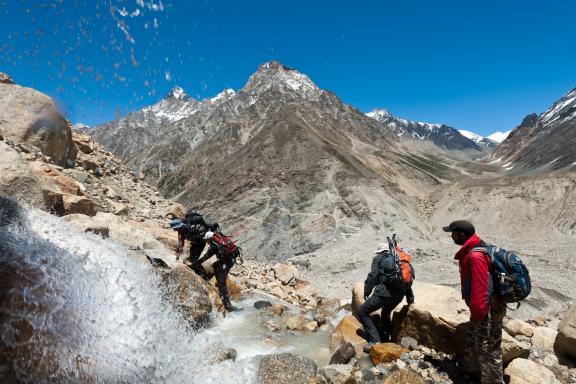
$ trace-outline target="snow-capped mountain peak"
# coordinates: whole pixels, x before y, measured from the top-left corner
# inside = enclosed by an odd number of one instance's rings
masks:
[[[550,108],[540,116],[540,120],[542,124],[547,125],[553,122],[560,122],[576,117],[576,88],[574,88],[559,100]]]
[[[219,93],[218,95],[214,97],[209,99],[212,103],[216,102],[235,95],[236,94],[234,90],[229,88]]]
[[[384,109],[376,109],[365,115],[376,120],[391,128],[397,136],[412,139],[423,141],[430,141],[441,147],[449,149],[466,150],[470,149],[478,151],[482,149],[480,145],[464,136],[455,129],[446,125],[440,124],[435,124],[413,121],[402,119],[392,114]]]
[[[188,100],[192,98],[179,86],[175,86],[169,93],[167,97],[170,98],[170,97],[175,99],[182,100]]]

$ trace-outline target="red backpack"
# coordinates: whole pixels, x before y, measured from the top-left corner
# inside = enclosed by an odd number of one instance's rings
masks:
[[[239,248],[233,238],[225,235],[220,232],[215,232],[212,237],[212,241],[219,249],[220,253],[224,256],[231,256],[235,257],[239,256]]]

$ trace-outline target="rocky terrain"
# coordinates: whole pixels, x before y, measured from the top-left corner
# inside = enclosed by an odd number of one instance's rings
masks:
[[[576,383],[576,312],[573,301],[574,282],[569,278],[575,267],[572,254],[575,230],[576,176],[569,172],[546,176],[500,177],[500,167],[474,162],[445,151],[432,152],[428,142],[406,146],[383,125],[359,113],[290,69],[273,64],[263,67],[235,97],[227,92],[222,102],[228,108],[270,108],[273,97],[288,99],[287,105],[270,112],[276,119],[245,126],[206,108],[174,122],[182,126],[193,121],[220,121],[187,158],[166,175],[134,171],[135,162],[127,165],[86,134],[72,129],[43,94],[8,82],[0,84],[1,123],[0,128],[0,230],[17,217],[14,200],[27,207],[37,207],[64,218],[78,231],[107,238],[128,249],[128,255],[147,264],[150,257],[164,260],[167,268],[156,268],[163,293],[193,329],[207,327],[222,308],[212,281],[206,283],[174,260],[175,234],[167,229],[167,219],[183,216],[184,206],[163,196],[147,180],[174,194],[177,199],[211,214],[241,238],[247,262],[234,268],[229,283],[235,301],[254,291],[269,294],[273,300],[255,302],[259,321],[269,332],[265,342],[273,346],[283,333],[328,334],[330,338],[329,364],[318,367],[312,359],[294,354],[268,354],[258,362],[258,380],[262,383],[465,383],[453,359],[462,353],[462,334],[469,316],[457,290],[458,270],[450,259],[456,248],[439,227],[456,218],[471,218],[485,239],[521,250],[535,283],[533,293],[519,311],[509,313],[504,330],[503,353],[511,383]],[[364,280],[375,245],[392,232],[401,234],[401,243],[414,249],[417,274],[416,303],[411,306],[399,306],[394,316],[394,342],[378,344],[369,355],[360,352],[364,341],[354,312],[363,301],[357,282]],[[15,288],[32,282],[22,278],[16,263],[3,259],[0,271],[7,300],[2,300],[5,320],[21,331],[20,338],[34,330],[17,316],[25,307],[19,305]],[[18,342],[1,348],[0,365],[6,366],[9,355],[22,361],[34,361],[33,352]],[[215,347],[207,361],[215,365],[235,358],[237,352],[223,345]],[[30,373],[40,375],[54,368],[54,361],[42,359]],[[2,244],[3,257],[17,258],[11,241]],[[322,108],[311,111],[302,106],[301,93]],[[262,94],[266,99],[247,106],[240,103]],[[26,108],[50,116],[47,121],[33,113],[15,113]],[[41,276],[29,264],[26,275]],[[235,151],[231,149],[241,142],[250,143]],[[254,114],[249,124],[257,123],[259,114]],[[185,131],[174,131],[172,141]],[[276,262],[290,256],[290,262]]]

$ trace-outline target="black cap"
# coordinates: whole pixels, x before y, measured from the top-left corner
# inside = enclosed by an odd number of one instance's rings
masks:
[[[470,236],[474,234],[475,234],[475,229],[473,225],[469,222],[465,220],[459,220],[457,221],[451,222],[449,226],[443,227],[444,232],[451,232],[458,231]]]

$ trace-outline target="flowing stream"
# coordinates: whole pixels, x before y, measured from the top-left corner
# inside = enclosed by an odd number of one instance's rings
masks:
[[[275,335],[275,344],[266,343],[265,339],[272,334],[262,324],[253,303],[259,297],[253,296],[238,304],[246,309],[223,318],[215,313],[212,327],[197,332],[191,331],[177,311],[164,299],[158,288],[159,279],[148,264],[129,255],[128,250],[112,241],[77,231],[68,222],[40,211],[23,209],[0,196],[0,376],[9,382],[130,383],[154,382],[161,383],[255,383],[259,355],[286,351],[312,357],[320,367],[328,362],[328,335],[324,333],[283,333]],[[219,341],[238,352],[236,361],[228,360],[215,365],[206,365],[206,355],[210,345]]]

